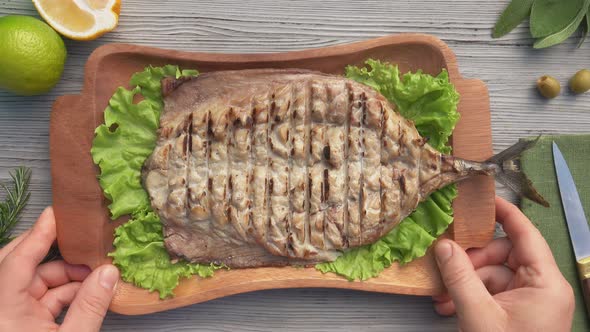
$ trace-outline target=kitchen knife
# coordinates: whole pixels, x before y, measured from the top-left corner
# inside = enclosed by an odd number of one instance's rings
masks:
[[[554,162],[558,182],[560,195],[575,256],[585,302],[588,315],[590,316],[590,229],[588,225],[580,198],[570,171],[564,158],[556,143],[552,142]]]

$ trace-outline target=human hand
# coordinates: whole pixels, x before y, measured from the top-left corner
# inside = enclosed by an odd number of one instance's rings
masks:
[[[502,224],[507,237],[494,240],[484,248],[472,249],[467,253],[451,240],[440,240],[435,247],[435,256],[448,294],[435,297],[435,310],[442,315],[450,315],[457,314],[459,327],[462,331],[570,331],[572,322],[574,307],[574,298],[572,289],[559,270],[548,245],[540,233],[525,215],[515,206],[496,196],[496,220]]]
[[[114,292],[119,273],[115,267],[109,264],[101,266],[91,272],[88,267],[81,265],[71,265],[62,261],[54,261],[39,265],[56,238],[56,226],[52,208],[47,208],[41,215],[32,229],[27,231],[0,250],[0,331],[99,331]],[[61,327],[54,320],[68,304],[69,308]]]

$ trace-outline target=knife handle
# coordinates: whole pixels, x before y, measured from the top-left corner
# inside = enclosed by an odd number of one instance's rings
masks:
[[[590,318],[590,256],[585,258],[578,261],[578,269],[580,277],[583,295],[588,315]]]
[[[590,278],[589,278],[582,280],[582,291],[583,293],[586,306],[587,314],[588,312],[588,317],[590,317]]]

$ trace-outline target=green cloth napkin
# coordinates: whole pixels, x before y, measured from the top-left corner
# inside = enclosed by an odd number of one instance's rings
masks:
[[[522,200],[521,209],[527,215],[540,231],[547,241],[562,273],[572,286],[576,297],[576,306],[572,331],[590,331],[590,320],[587,316],[574,256],[560,198],[556,176],[554,168],[552,152],[552,142],[555,141],[565,158],[572,174],[588,219],[590,221],[590,174],[588,170],[590,165],[590,135],[565,135],[561,136],[543,136],[535,146],[524,153],[521,159],[521,169],[531,180],[539,192],[550,204],[550,208],[543,207],[526,199]]]

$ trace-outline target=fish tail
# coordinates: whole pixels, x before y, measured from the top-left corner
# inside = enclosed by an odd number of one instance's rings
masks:
[[[513,161],[519,159],[522,153],[536,144],[541,136],[539,136],[534,140],[521,140],[515,144],[485,161],[483,164],[493,168],[496,176],[496,180],[509,188],[521,197],[525,197],[545,207],[549,207],[549,203],[540,195],[526,175],[520,170],[518,165]]]

